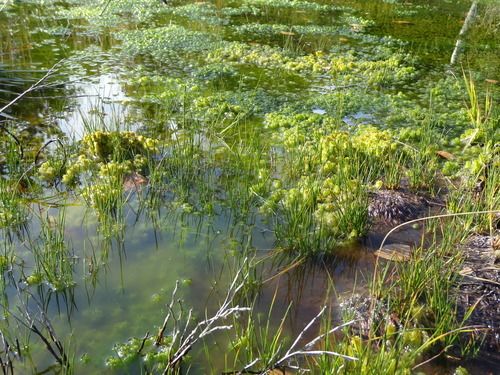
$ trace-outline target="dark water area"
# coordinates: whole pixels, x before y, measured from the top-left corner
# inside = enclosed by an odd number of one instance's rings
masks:
[[[406,63],[415,71],[415,78],[390,81],[379,88],[381,102],[388,93],[427,106],[429,85],[446,77],[461,76],[461,67],[472,70],[480,86],[489,87],[485,80],[499,80],[498,37],[488,40],[487,16],[481,15],[478,29],[469,34],[459,67],[450,67],[449,61],[470,1],[319,1],[303,2],[333,9],[279,5],[285,1],[166,1],[96,1],[5,1],[0,6],[0,109],[44,76],[51,67],[55,72],[38,88],[0,114],[0,125],[14,126],[27,155],[33,157],[47,140],[57,138],[68,142],[80,139],[97,118],[110,128],[119,122],[127,129],[140,129],[160,139],[180,124],[179,118],[161,118],[167,96],[172,104],[178,95],[159,88],[159,79],[187,82],[200,99],[224,93],[228,100],[242,105],[252,98],[253,112],[245,122],[250,129],[258,128],[265,114],[286,106],[320,114],[334,112],[324,95],[338,92],[338,87],[365,86],[354,78],[333,79],[318,69],[295,68],[295,56],[330,53],[355,57],[370,62],[395,52],[403,56],[396,65]],[[256,278],[264,282],[256,297],[255,313],[269,316],[276,327],[286,314],[286,332],[296,336],[324,305],[329,306],[332,322],[341,322],[339,302],[353,294],[366,292],[373,273],[376,251],[386,232],[373,230],[362,240],[318,260],[293,263],[293,257],[276,248],[272,227],[256,212],[241,220],[236,208],[218,208],[209,216],[172,203],[167,196],[154,219],[138,210],[139,199],[132,197],[124,213],[123,229],[114,241],[99,234],[97,218],[75,197],[70,197],[64,220],[64,239],[74,254],[73,287],[61,293],[44,283],[31,289],[46,311],[59,336],[74,352],[75,372],[88,374],[123,373],[104,366],[106,359],[113,354],[113,346],[160,326],[176,280],[185,305],[201,316],[215,309],[246,254],[253,254],[259,263]],[[13,242],[17,259],[23,264],[24,277],[31,274],[35,263],[28,238],[35,238],[42,228],[36,216]],[[131,33],[174,25],[194,33],[191,37],[170,36],[165,50],[155,55],[155,38],[161,39],[162,31],[130,42]],[[54,362],[41,347],[34,347],[31,361],[26,360],[20,373],[41,373]],[[367,114],[363,108],[346,114],[343,121],[354,126],[374,120],[387,109],[380,107]],[[241,45],[249,47],[243,55],[254,57],[227,65],[212,52],[225,47],[227,56]],[[191,373],[220,373],[225,356],[214,354],[210,369],[205,359],[192,366]],[[486,358],[463,364],[474,374],[496,373],[499,366]],[[420,243],[421,230],[407,229],[396,233],[389,242],[412,244]],[[454,373],[455,361],[432,364],[420,369],[429,374]],[[20,300],[16,289],[7,281],[4,292],[4,314]],[[45,208],[38,216],[60,221],[58,208]],[[222,351],[228,346],[223,336],[218,343],[207,342]],[[0,235],[6,249],[9,235]],[[489,4],[480,4],[480,13],[488,9]],[[40,208],[31,201],[34,212]]]

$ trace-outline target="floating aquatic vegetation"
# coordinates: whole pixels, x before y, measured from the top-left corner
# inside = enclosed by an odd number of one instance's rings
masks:
[[[236,7],[225,7],[220,9],[221,14],[225,16],[235,17],[242,16],[257,16],[261,14],[261,12],[260,8],[250,5],[240,5]]]
[[[221,13],[213,4],[202,2],[204,3],[192,3],[180,6],[168,8],[173,15],[183,17],[197,22],[204,23],[211,25],[225,25],[229,23],[229,20],[226,15]]]
[[[196,70],[192,75],[196,78],[208,82],[223,81],[231,79],[237,76],[238,72],[235,68],[229,65],[221,64],[208,64]]]
[[[193,78],[185,79],[175,78],[154,72],[146,71],[142,66],[137,68],[123,75],[126,80],[124,88],[127,95],[141,103],[148,104],[161,104],[161,108],[172,114],[183,111],[185,107],[189,106],[195,98],[202,95],[202,89]]]
[[[252,23],[246,23],[241,25],[235,26],[232,29],[239,34],[249,34],[249,37],[262,36],[266,36],[270,37],[275,36],[313,35],[314,36],[326,35],[327,36],[348,35],[352,34],[346,26],[330,26],[308,25],[294,25],[274,24]]]
[[[155,15],[165,11],[165,8],[155,0],[112,0],[108,1],[92,0],[85,5],[81,6],[75,6],[58,10],[56,14],[59,18],[72,20],[79,19],[87,20],[90,24],[102,27],[114,27],[133,22],[137,23],[151,21]]]
[[[188,30],[182,26],[172,25],[162,27],[142,30],[121,32],[117,35],[123,42],[123,49],[128,56],[143,55],[150,55],[160,62],[165,62],[177,57],[187,54],[194,54],[204,52],[213,49],[220,40],[212,34]]]
[[[375,21],[367,19],[357,16],[350,15],[342,19],[342,21],[348,24],[357,31],[364,31],[365,28],[370,27],[375,25]]]
[[[59,11],[58,14],[61,19],[86,20],[90,23],[98,26],[107,27],[116,26],[123,21],[120,16],[112,13],[103,13],[103,9],[99,7],[93,6],[82,6],[80,7],[73,7],[67,10],[65,9]]]
[[[274,8],[284,8],[302,11],[309,11],[330,12],[334,11],[345,10],[346,8],[341,6],[321,4],[318,3],[300,0],[243,0],[243,4],[249,5]]]
[[[337,129],[338,125],[335,118],[312,113],[306,113],[290,114],[277,112],[279,113],[268,113],[265,118],[265,126],[269,129],[273,130],[273,135],[278,144],[283,144],[286,150],[293,150],[295,147],[304,145],[308,141],[312,141],[325,134]]]
[[[309,74],[313,73],[330,75],[342,84],[365,83],[371,85],[392,85],[405,82],[414,79],[417,73],[415,68],[407,64],[408,56],[401,54],[394,54],[386,59],[375,60],[371,61],[357,58],[351,54],[340,56],[319,51],[311,54],[297,56],[286,50],[265,45],[250,45],[238,42],[226,44],[220,48],[210,52],[207,59],[211,62],[220,62],[224,61],[243,64],[252,64],[259,67],[281,69],[299,73]]]
[[[169,338],[167,337],[164,341],[163,345],[157,349],[155,347],[155,337],[149,337],[145,339],[133,338],[125,343],[116,344],[113,349],[117,356],[106,358],[106,366],[112,369],[122,369],[127,368],[143,356],[144,356],[143,361],[145,366],[149,368],[155,368],[159,369],[166,366],[170,357]],[[147,352],[147,354],[143,355],[142,351]]]
[[[242,121],[253,116],[258,116],[268,112],[273,109],[275,109],[281,105],[280,101],[267,91],[261,90],[240,91],[236,92],[232,91],[225,91],[210,95],[199,97],[194,100],[191,109],[197,118],[206,123],[211,123],[221,125],[227,120],[233,121],[235,120]]]
[[[212,51],[208,54],[207,59],[209,62],[218,63],[226,62],[227,63],[235,63],[252,64],[264,67],[274,67],[278,68],[283,66],[289,58],[283,50],[265,45],[251,45],[239,42],[232,42]]]

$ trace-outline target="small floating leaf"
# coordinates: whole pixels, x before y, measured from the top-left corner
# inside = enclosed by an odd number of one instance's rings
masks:
[[[405,25],[413,25],[414,23],[410,21],[404,20],[393,20],[392,22],[396,24]]]
[[[447,160],[451,160],[455,159],[455,156],[452,154],[446,151],[441,150],[436,152],[438,156],[439,156]]]

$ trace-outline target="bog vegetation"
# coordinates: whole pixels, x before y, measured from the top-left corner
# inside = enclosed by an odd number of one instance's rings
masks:
[[[455,64],[448,63],[465,14],[471,10],[469,1],[407,4],[396,0],[344,1],[260,0],[196,1],[124,0],[50,1],[27,0],[0,4],[0,269],[1,279],[0,366],[4,373],[123,373],[204,374],[287,373],[348,374],[479,373],[485,369],[494,370],[499,331],[497,302],[499,297],[500,149],[498,59],[500,7],[495,2],[479,1]]]

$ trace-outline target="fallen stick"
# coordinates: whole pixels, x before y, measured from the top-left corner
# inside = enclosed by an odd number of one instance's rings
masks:
[[[51,76],[58,66],[62,61],[63,60],[61,60],[51,67],[42,78],[41,78],[35,83],[28,88],[28,89],[21,93],[15,98],[7,104],[1,108],[0,109],[0,113],[2,113],[8,108],[24,97],[24,96],[33,91],[37,89],[41,84],[44,81],[50,76]]]

